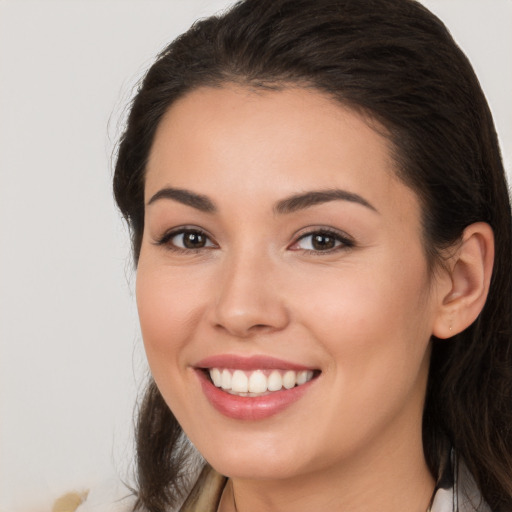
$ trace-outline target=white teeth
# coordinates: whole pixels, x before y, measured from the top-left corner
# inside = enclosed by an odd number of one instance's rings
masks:
[[[249,377],[248,391],[254,393],[262,393],[267,391],[267,379],[262,371],[258,370],[251,374],[250,379]]]
[[[283,379],[283,385],[286,389],[290,389],[294,387],[296,383],[296,372],[292,371],[287,371],[284,376]]]
[[[220,370],[216,368],[214,368],[210,371],[210,375],[213,382],[216,387],[221,387],[222,383],[222,376]]]
[[[267,387],[268,391],[277,391],[281,389],[283,385],[282,378],[281,374],[276,370],[273,370],[268,378],[268,380]]]
[[[274,370],[266,374],[264,370],[256,370],[251,372],[247,372],[242,370],[232,370],[216,368],[211,368],[209,372],[211,379],[215,386],[235,394],[240,394],[244,396],[252,396],[269,392],[278,391],[283,388],[288,389],[304,384],[313,378],[313,370],[292,371]]]
[[[231,389],[232,377],[230,372],[226,369],[225,368],[222,372],[221,379],[221,385],[222,389],[229,390]]]
[[[297,385],[300,385],[306,383],[311,377],[308,380],[308,372],[304,370],[305,371],[302,371],[298,372],[297,377]]]
[[[232,377],[231,386],[231,390],[235,392],[242,393],[249,391],[249,383],[248,378],[244,372],[240,370],[235,370]]]

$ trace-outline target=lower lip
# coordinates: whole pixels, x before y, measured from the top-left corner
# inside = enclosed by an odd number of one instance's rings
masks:
[[[224,415],[231,418],[241,420],[260,420],[265,419],[277,414],[285,409],[301,398],[307,391],[315,379],[296,387],[270,393],[266,395],[255,397],[248,397],[233,395],[215,386],[208,378],[203,371],[197,370],[203,391],[214,408]]]

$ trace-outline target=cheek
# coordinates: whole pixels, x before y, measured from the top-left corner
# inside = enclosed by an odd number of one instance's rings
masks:
[[[201,294],[197,286],[190,286],[190,280],[185,277],[183,272],[171,272],[167,269],[160,267],[151,268],[140,262],[137,274],[136,289],[137,305],[142,334],[147,355],[153,374],[158,373],[160,368],[172,364],[184,364],[180,361],[181,349],[193,335],[195,327],[198,323],[200,299]]]
[[[331,420],[317,426],[318,430],[325,428],[324,434],[338,440],[361,438],[361,442],[368,439],[403,410],[405,404],[410,404],[420,419],[428,369],[428,353],[430,335],[428,317],[428,311],[425,306],[425,292],[428,288],[428,279],[419,266],[415,272],[391,272],[386,273],[352,270],[344,275],[342,280],[325,279],[324,286],[316,286],[317,291],[304,305],[302,317],[307,324],[307,329],[322,346],[328,355],[325,376],[334,393],[325,395],[322,410],[331,412]],[[316,285],[323,284],[316,279]]]
[[[416,266],[396,258],[385,258],[381,255],[375,265],[364,265],[345,269],[333,275],[310,275],[302,281],[303,290],[293,292],[296,297],[302,296],[301,304],[302,314],[298,315],[331,356],[333,372],[338,372],[338,378],[371,383],[377,380],[396,382],[401,375],[406,380],[414,379],[414,372],[418,372],[428,347],[431,331],[431,309],[428,296],[429,282],[426,268],[420,255]],[[304,290],[310,290],[305,298]]]
[[[182,270],[177,272],[164,266],[158,265],[151,266],[141,259],[137,273],[136,290],[137,304],[142,335],[147,358],[152,376],[166,403],[177,417],[186,420],[194,417],[197,404],[197,398],[192,387],[183,384],[191,378],[187,357],[190,341],[195,338],[201,315],[202,293],[200,289],[203,285],[201,280],[192,279]],[[184,428],[188,426],[188,420],[182,423]],[[195,283],[192,287],[191,282]]]

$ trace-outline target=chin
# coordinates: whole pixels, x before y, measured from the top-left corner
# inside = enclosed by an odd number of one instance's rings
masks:
[[[247,438],[229,442],[209,443],[202,452],[203,456],[216,471],[228,477],[232,478],[262,480],[276,480],[290,478],[308,470],[310,466],[307,455],[302,442],[290,443],[286,445],[283,441],[287,436],[280,436],[270,440],[266,433],[264,442],[253,435],[249,442]]]
[[[211,459],[210,465],[218,472],[232,479],[253,480],[277,480],[290,478],[296,476],[299,472],[296,466],[291,467],[289,460],[285,461],[281,461],[271,457],[258,457],[253,455],[251,458],[241,458],[237,457],[236,460],[226,459]]]

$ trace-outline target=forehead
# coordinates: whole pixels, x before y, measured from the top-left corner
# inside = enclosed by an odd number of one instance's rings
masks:
[[[397,178],[390,143],[376,123],[370,124],[368,119],[315,90],[300,88],[287,88],[277,91],[260,91],[238,86],[227,86],[220,88],[204,87],[191,92],[174,103],[165,115],[157,129],[147,168],[146,185],[146,200],[161,187],[193,188],[203,194],[222,194],[227,190],[240,196],[254,197],[262,194],[274,199],[308,189],[342,188],[350,192],[361,193],[371,202],[392,204],[399,194],[406,194],[409,201],[416,202],[415,194]]]

